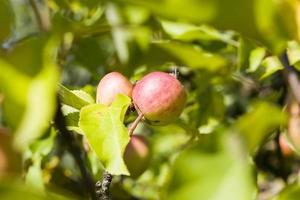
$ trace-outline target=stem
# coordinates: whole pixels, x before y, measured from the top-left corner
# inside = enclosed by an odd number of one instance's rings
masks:
[[[140,112],[138,116],[132,124],[129,129],[129,133],[130,137],[131,137],[139,122],[140,122],[144,115]]]
[[[80,147],[74,135],[68,130],[67,129],[65,125],[65,120],[62,112],[60,106],[60,101],[58,101],[57,107],[58,105],[57,111],[55,117],[55,123],[56,127],[60,133],[59,137],[60,136],[62,140],[64,145],[67,145],[69,151],[73,156],[80,170],[84,184],[86,193],[90,196],[92,200],[96,200],[96,196],[94,190],[94,184],[91,176],[85,166],[85,165],[82,152]]]
[[[97,198],[99,200],[107,200],[111,199],[109,197],[109,188],[112,181],[113,176],[109,173],[106,170],[103,174],[102,182],[100,181],[99,180],[96,184],[96,188]]]
[[[49,13],[44,10],[44,13],[40,12],[40,8],[39,10],[36,0],[29,0],[29,2],[31,6],[36,17],[36,18],[40,31],[48,31],[50,27],[50,24]]]
[[[175,77],[177,79],[178,79],[179,73],[177,65],[176,67],[175,65],[172,69],[171,75]]]
[[[286,51],[281,57],[281,61],[284,67],[284,75],[293,95],[293,96],[299,105],[300,103],[300,92],[299,94],[300,88],[300,84],[296,70],[290,65],[288,59]]]

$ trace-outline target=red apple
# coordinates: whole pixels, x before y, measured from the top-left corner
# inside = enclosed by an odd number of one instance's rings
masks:
[[[298,154],[299,154],[300,150],[300,107],[298,103],[296,102],[291,102],[288,107],[289,117],[288,121],[287,134],[289,140],[295,149]]]
[[[98,85],[97,90],[97,97],[96,102],[101,104],[108,105],[108,106],[113,102],[116,95],[119,94],[123,94],[128,96],[131,97],[133,85],[132,84],[126,77],[121,74],[117,72],[112,72],[110,73],[105,75],[101,80]]]
[[[145,137],[144,137],[140,135],[135,135],[133,136],[132,136],[130,141],[126,148],[124,156],[125,163],[130,173],[132,178],[136,178],[140,176],[147,168],[149,164],[150,158],[150,151],[148,142],[146,141]]]
[[[164,125],[172,122],[177,119],[182,112],[186,103],[187,95],[186,91],[181,83],[173,76],[167,73],[161,72],[152,72],[144,77],[134,86],[132,94],[133,101],[137,110],[143,114],[147,121],[154,125]]]
[[[285,136],[281,134],[279,137],[279,144],[281,151],[284,156],[289,157],[289,156],[293,155],[293,151],[288,142],[286,137]]]

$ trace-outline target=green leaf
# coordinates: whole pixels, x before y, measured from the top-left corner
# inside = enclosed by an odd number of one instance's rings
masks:
[[[262,63],[261,63],[265,70],[264,74],[259,78],[263,79],[269,76],[278,71],[283,69],[283,67],[279,59],[277,58],[279,57],[274,56],[270,56],[266,58],[265,58]]]
[[[4,0],[0,1],[0,22],[1,26],[0,37],[0,47],[2,43],[5,39],[8,39],[8,37],[11,33],[12,32],[11,29],[13,18],[13,14],[11,9],[10,4],[8,0]]]
[[[129,136],[127,128],[124,126],[123,122],[125,115],[127,109],[131,102],[130,98],[126,96],[122,95],[118,95],[115,100],[110,107],[105,106],[100,104],[93,104],[86,106],[81,109],[80,115],[79,126],[83,131],[86,136],[91,147],[96,153],[98,157],[103,164],[106,170],[110,173],[114,175],[130,175],[123,159],[123,155],[126,147],[129,141]]]
[[[82,90],[72,90],[72,92],[82,99],[83,99],[87,102],[91,104],[94,103],[95,103],[95,99],[89,94],[86,92]]]
[[[29,185],[24,185],[24,181],[16,181],[7,180],[0,182],[0,199],[8,199],[15,200],[19,199],[28,200],[68,200],[76,198],[73,196],[72,198],[67,196],[67,195],[56,194],[52,192],[48,191],[46,195],[45,194],[38,191],[33,188],[28,186]]]
[[[286,115],[281,110],[281,109],[274,105],[266,102],[259,102],[254,105],[250,111],[239,118],[234,127],[244,136],[249,149],[252,154],[261,142],[265,139],[267,135],[271,133],[273,130],[286,122]]]
[[[80,92],[76,91],[74,92],[70,90],[63,86],[64,85],[59,84],[59,89],[58,93],[61,100],[63,104],[65,104],[75,108],[79,110],[80,109],[84,106],[85,106],[93,102],[92,99],[88,94],[83,91]]]
[[[296,41],[289,41],[288,43],[287,52],[289,63],[289,64],[295,66],[299,71],[300,69],[300,46],[298,42]]]
[[[39,159],[35,159],[33,163],[34,164],[30,166],[26,174],[25,180],[27,185],[33,187],[35,190],[44,191],[45,188],[44,187],[42,172],[41,165],[41,159],[39,156]]]
[[[255,72],[261,65],[266,55],[266,48],[260,46],[255,43],[254,42],[254,41],[248,39],[241,36],[239,41],[238,56],[238,60],[239,68],[246,71],[247,72]]]
[[[57,85],[59,74],[58,68],[53,61],[53,53],[55,53],[56,41],[51,39],[48,44],[44,47],[43,56],[44,66],[38,75],[32,79],[30,83],[27,96],[26,109],[23,117],[15,133],[14,144],[15,148],[19,150],[24,150],[32,141],[40,136],[49,126],[51,120],[54,114],[56,106],[56,97]]]
[[[298,200],[300,195],[300,185],[296,183],[294,184],[289,185],[282,190],[276,198],[273,199],[275,200]]]
[[[229,44],[233,46],[238,46],[238,42],[233,39],[234,34],[233,36],[232,32],[222,32],[217,30],[212,27],[205,25],[197,26],[190,24],[186,23],[174,22],[163,20],[161,20],[162,26],[163,28],[172,38],[183,41],[187,41],[191,42],[196,41],[215,41],[213,40],[220,41]]]
[[[251,51],[249,59],[249,67],[247,71],[248,72],[254,72],[258,69],[262,62],[266,54],[266,49],[261,47],[259,47],[255,48],[255,49]]]
[[[26,98],[24,98],[27,94],[30,82],[30,78],[16,70],[13,65],[11,65],[5,61],[1,59],[0,60],[0,71],[3,73],[0,73],[0,91],[4,93],[8,98],[14,99],[15,102],[23,106],[26,102]]]
[[[225,58],[218,55],[207,52],[196,46],[189,45],[182,43],[174,42],[160,41],[162,42],[157,42],[152,45],[154,45],[166,51],[180,60],[186,65],[193,68],[202,68],[206,69],[210,71],[214,71],[221,68],[222,67],[226,66],[227,62]]]
[[[223,137],[222,141],[227,144],[217,152],[201,152],[199,146],[184,151],[177,159],[175,163],[169,191],[166,199],[175,200],[185,199],[188,200],[200,199],[219,200],[229,199],[232,200],[252,200],[255,195],[255,188],[254,181],[252,177],[252,168],[248,161],[245,158],[245,154],[241,154],[244,150],[238,138],[227,135],[227,138]],[[233,187],[236,192],[231,192]]]
[[[29,159],[31,159],[33,163],[29,168],[26,174],[25,179],[26,185],[33,187],[41,192],[44,192],[45,188],[43,178],[42,166],[41,165],[43,157],[49,154],[53,147],[54,142],[56,135],[55,129],[51,128],[49,132],[49,137],[39,140],[38,140],[33,143],[25,154],[28,158]]]
[[[214,1],[208,0],[188,0],[184,1],[176,0],[142,0],[138,1],[132,0],[118,0],[119,2],[123,2],[130,3],[135,5],[144,7],[156,14],[170,19],[179,19],[183,21],[187,20],[193,22],[199,23],[207,21],[213,19],[216,13],[216,6]]]

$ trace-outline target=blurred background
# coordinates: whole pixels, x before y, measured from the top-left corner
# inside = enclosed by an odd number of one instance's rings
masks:
[[[298,200],[300,193],[299,177],[300,123],[300,83],[298,79],[300,67],[300,1],[293,0],[138,0],[0,0],[0,199],[93,199],[94,183],[102,178],[103,167],[96,155],[86,145],[86,141],[78,124],[80,109],[84,106],[95,102],[97,83],[107,72],[116,71],[123,73],[133,84],[149,72],[156,71],[172,72],[176,68],[179,72],[178,78],[188,91],[188,100],[184,111],[177,121],[167,126],[152,126],[141,122],[135,132],[147,138],[151,155],[146,171],[139,177],[115,176],[110,189],[111,199],[238,200],[259,199]],[[130,124],[136,116],[131,113],[125,120],[125,125]]]

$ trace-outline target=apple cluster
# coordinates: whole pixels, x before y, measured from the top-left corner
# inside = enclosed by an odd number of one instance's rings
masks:
[[[174,75],[163,72],[153,72],[146,75],[140,80],[137,83],[133,84],[124,76],[117,72],[112,72],[107,74],[101,79],[97,88],[97,97],[96,99],[97,103],[103,104],[108,106],[113,102],[116,95],[119,94],[124,94],[131,98],[135,108],[138,113],[144,120],[146,122],[152,125],[166,125],[174,121],[179,117],[183,110],[187,99],[187,92],[183,86]],[[141,136],[137,136],[133,135],[125,151],[125,162],[133,178],[135,178],[142,174],[146,169],[150,154],[149,150],[149,146],[145,138]]]

